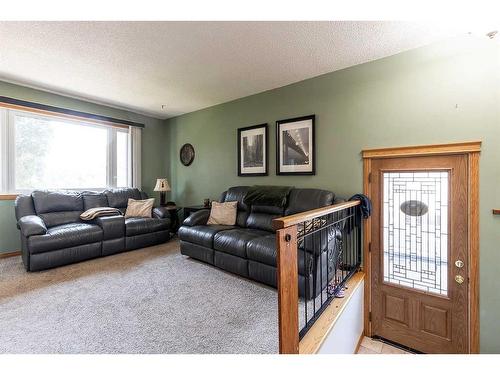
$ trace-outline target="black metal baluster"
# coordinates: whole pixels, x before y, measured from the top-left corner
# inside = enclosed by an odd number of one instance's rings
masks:
[[[330,248],[329,233],[331,232],[332,218],[332,214],[325,215],[326,219],[327,242],[326,255],[326,273],[327,271],[326,280],[326,299],[330,298],[330,292],[329,294],[330,288]],[[332,243],[335,245],[335,235]]]
[[[314,227],[314,219],[312,219],[311,222],[312,227],[311,228],[313,233],[312,233],[308,236],[311,237],[312,241],[312,247],[313,263],[315,268],[313,276],[313,291],[312,295],[313,299],[313,317],[316,318],[316,299],[317,279],[317,263],[315,254]]]
[[[354,247],[355,242],[354,233],[354,228],[356,224],[356,209],[357,208],[353,207],[351,209],[352,213],[351,218],[352,216],[351,223],[351,247],[349,250],[349,276],[351,275],[352,267],[353,269]]]
[[[351,208],[348,209],[347,224],[347,238],[345,251],[344,256],[345,256],[343,270],[344,270],[343,281],[348,277],[349,272],[350,260],[351,245],[352,239],[352,225]]]
[[[306,224],[304,221],[303,226],[303,230],[301,239],[302,239],[303,254],[304,264],[304,273],[303,271],[304,277],[304,308],[305,314],[304,327],[307,327],[308,319],[308,314],[307,310],[308,310],[309,288],[309,265],[307,261],[307,258],[305,249],[305,245],[306,237],[305,238],[306,230]]]
[[[321,307],[323,304],[323,275],[322,271],[323,271],[322,267],[322,263],[323,241],[323,234],[324,230],[323,228],[318,232],[319,236],[319,240],[320,244],[319,244],[320,264],[320,288],[319,286],[320,292],[320,297]],[[321,216],[319,220],[319,224],[321,227]]]

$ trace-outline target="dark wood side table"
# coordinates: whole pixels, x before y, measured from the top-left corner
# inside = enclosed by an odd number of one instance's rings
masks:
[[[184,216],[184,218],[186,218],[191,214],[194,212],[205,209],[210,209],[210,207],[206,207],[203,205],[198,205],[196,206],[190,206],[184,207],[184,212],[183,210]]]
[[[176,234],[180,226],[180,222],[178,214],[178,212],[182,210],[182,207],[169,205],[166,205],[162,207],[165,207],[168,211],[170,216],[171,222],[170,232],[173,234]]]

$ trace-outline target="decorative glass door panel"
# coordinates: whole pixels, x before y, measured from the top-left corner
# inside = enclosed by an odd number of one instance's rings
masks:
[[[442,295],[448,295],[448,254],[449,244],[448,240],[449,206],[449,171],[405,171],[403,172],[383,172],[383,278],[384,282]]]

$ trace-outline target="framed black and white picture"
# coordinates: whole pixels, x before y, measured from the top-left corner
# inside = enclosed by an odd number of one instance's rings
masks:
[[[238,176],[264,176],[268,175],[268,124],[260,124],[262,125],[257,125],[238,129]]]
[[[276,153],[276,163],[277,167],[276,172],[277,175],[315,175],[315,134],[314,130],[315,122],[315,115],[277,121],[276,126],[276,140],[277,144]]]

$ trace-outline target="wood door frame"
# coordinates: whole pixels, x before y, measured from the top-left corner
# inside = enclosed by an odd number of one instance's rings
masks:
[[[468,203],[468,244],[467,248],[469,260],[468,276],[469,280],[468,311],[468,341],[469,353],[479,353],[479,232],[479,156],[481,149],[481,141],[457,143],[373,149],[362,150],[363,166],[363,191],[371,200],[371,176],[373,159],[442,155],[467,155]],[[363,269],[366,275],[364,294],[364,335],[371,337],[372,333],[370,320],[371,308],[371,255],[370,251],[372,227],[370,217],[365,222],[363,233]]]

